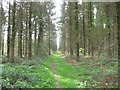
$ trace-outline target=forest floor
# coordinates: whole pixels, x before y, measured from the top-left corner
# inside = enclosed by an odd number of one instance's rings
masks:
[[[52,70],[55,80],[56,84],[56,88],[61,88],[60,83],[59,85],[59,80],[57,76],[56,70],[54,69],[56,69],[56,65],[53,59],[52,66]]]
[[[117,84],[118,80],[118,63],[117,59],[111,58],[113,59],[107,58],[100,58],[88,57],[84,57],[82,56],[79,62],[73,62],[75,61],[68,58],[64,58],[63,56],[59,55],[54,55],[54,61],[56,64],[56,71],[57,75],[56,76],[58,77],[60,85],[63,88],[114,88],[116,87],[117,89],[118,82]]]
[[[55,54],[43,59],[39,58],[32,60],[24,60],[20,59],[19,62],[20,63],[5,63],[1,65],[3,69],[2,70],[2,83],[3,87],[7,87],[14,88],[12,87],[31,88],[117,88],[118,86],[118,60],[114,58],[109,58],[103,57],[99,58],[83,56],[80,57],[80,60],[81,61],[72,63],[70,58],[66,58],[66,57],[60,54]]]

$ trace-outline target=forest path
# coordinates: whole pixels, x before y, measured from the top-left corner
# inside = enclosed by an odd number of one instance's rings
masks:
[[[68,63],[67,63],[65,58],[63,58],[61,54],[55,54],[53,55],[52,56],[52,70],[56,83],[55,81],[56,85],[56,88],[78,88],[76,87],[78,80],[77,79],[79,78],[76,77],[76,73],[73,67],[73,66]]]
[[[56,67],[56,65],[53,59],[52,64],[52,70],[56,83],[56,88],[61,88],[60,84],[59,83],[59,78],[55,76],[57,76],[57,74],[55,69]]]
[[[99,87],[106,88],[113,87],[114,84],[114,87],[117,87],[117,82],[118,78],[117,67],[118,63],[115,64],[116,61],[117,63],[117,59],[112,59],[105,58],[107,59],[102,58],[98,58],[90,57],[81,56],[80,61],[72,64],[67,62],[71,60],[70,58],[66,58],[64,57],[60,54],[56,54],[52,56],[52,57],[54,61],[52,61],[52,63],[54,67],[55,71],[54,74],[55,72],[55,77],[59,79],[58,82],[59,80],[59,86],[60,84],[61,88],[90,88],[91,86],[91,88],[95,87],[93,88]],[[112,61],[110,62],[110,59]],[[107,63],[109,62],[111,63]]]

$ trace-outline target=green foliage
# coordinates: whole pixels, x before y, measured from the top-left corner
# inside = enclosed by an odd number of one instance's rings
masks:
[[[79,48],[79,52],[80,52],[85,50],[83,48]]]
[[[57,65],[56,69],[57,73],[57,76],[59,79],[61,87],[66,88],[98,88],[102,87],[98,85],[102,84],[102,80],[104,83],[105,79],[107,81],[112,83],[111,85],[109,82],[108,86],[106,83],[104,85],[106,84],[107,86],[108,87],[116,87],[118,86],[117,82],[115,83],[112,82],[106,79],[109,77],[112,77],[117,78],[118,72],[117,73],[118,66],[118,62],[114,62],[117,60],[115,59],[108,58],[103,57],[99,58],[89,57],[83,57],[82,55],[80,60],[85,60],[83,61],[77,62],[77,63],[71,66],[71,64],[66,63],[67,61],[66,59],[62,59],[61,56],[57,55],[54,57],[54,61],[55,61]]]
[[[14,88],[55,88],[56,86],[55,81],[56,83],[52,70],[52,65],[53,59],[56,64],[56,65],[55,69],[57,74],[56,76],[59,80],[60,86],[63,88],[100,88],[102,83],[106,87],[113,88],[118,86],[118,83],[113,81],[117,80],[118,76],[118,71],[117,73],[118,66],[118,62],[116,58],[108,58],[103,57],[99,58],[89,57],[85,57],[81,55],[81,61],[74,64],[73,65],[68,63],[67,62],[68,59],[64,59],[60,56],[61,52],[58,51],[58,54],[54,54],[54,56],[50,56],[46,58],[45,57],[41,58],[37,58],[32,60],[24,60],[22,59],[18,60],[22,63],[13,64],[15,63],[9,63],[1,64],[2,69],[2,86],[10,88],[16,87]],[[110,83],[106,83],[106,81],[108,82]]]
[[[89,87],[94,88],[98,85],[96,84],[99,84],[99,82],[96,82],[94,79],[93,81],[88,81],[78,82],[77,88],[91,88]]]
[[[8,61],[7,56],[3,55],[4,56],[0,56],[0,62],[7,62]]]
[[[1,65],[3,69],[2,72],[2,86],[4,87],[11,88],[15,87],[16,88],[48,88],[55,87],[55,83],[54,78],[52,74],[52,71],[49,71],[51,67],[52,66],[48,65],[47,66],[46,68],[45,62],[48,61],[49,63],[48,59],[42,58],[43,59],[37,58],[36,60],[32,59],[34,60],[25,60],[21,59],[21,61],[22,63],[15,64],[13,63],[6,63],[2,65]]]
[[[19,88],[32,88],[32,86],[26,82],[24,81],[18,81],[15,83],[15,87],[17,88],[21,87]]]

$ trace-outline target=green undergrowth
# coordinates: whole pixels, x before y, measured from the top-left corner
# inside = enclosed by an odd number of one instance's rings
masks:
[[[113,58],[107,58],[103,57],[99,58],[87,57],[82,56],[79,62],[75,62],[77,63],[72,65],[66,62],[70,59],[65,59],[64,57],[64,59],[59,55],[54,55],[54,60],[57,65],[56,69],[57,73],[57,77],[59,78],[60,84],[62,88],[117,88],[118,84],[117,79],[118,81],[118,63],[117,59]]]
[[[58,79],[59,77],[60,86],[63,88],[76,88],[76,85],[78,81],[77,80],[74,74],[75,74],[75,72],[73,68],[74,67],[72,67],[65,62],[59,55],[55,55],[54,58],[54,60],[57,66],[56,69]]]
[[[47,57],[39,58],[35,58],[31,60],[23,59],[15,59],[15,63],[8,63],[0,64],[0,69],[2,66],[2,87],[13,88],[56,88],[56,81],[52,71],[52,62],[54,61],[56,65],[55,69],[56,71],[56,76],[59,80],[59,81],[61,88],[117,88],[118,84],[118,60],[115,58],[100,57],[100,58],[84,56],[81,55],[80,57],[80,61],[75,63],[75,64],[68,63],[69,59],[70,60],[72,59],[62,57],[60,52],[56,52],[59,54],[54,54],[46,58]],[[4,57],[4,61],[7,61],[6,58],[7,57]]]
[[[16,60],[20,62],[18,63],[7,63],[1,64],[2,70],[2,87],[11,88],[54,88],[56,87],[55,84],[54,78],[52,74],[51,66],[51,62],[52,62],[51,56],[47,58],[38,58],[30,60],[22,60],[24,59]],[[49,64],[46,63],[50,62],[49,63]]]

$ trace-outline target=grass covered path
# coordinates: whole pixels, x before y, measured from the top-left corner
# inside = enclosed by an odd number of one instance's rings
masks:
[[[56,64],[56,68],[55,68],[57,75],[56,73],[56,77],[60,80],[59,81],[61,88],[76,88],[77,82],[78,82],[75,73],[76,75],[74,68],[64,60],[61,56],[62,55],[55,55],[53,56],[54,60],[55,64]]]
[[[117,59],[113,58],[108,58],[100,57],[102,58],[86,57],[85,56],[81,57],[81,58],[80,62],[77,62],[73,65],[69,63],[66,63],[70,60],[65,58],[64,57],[63,59],[61,55],[56,54],[52,56],[51,56],[54,61],[55,65],[56,77],[58,78],[60,86],[62,87],[60,88],[117,88],[118,86],[118,64]]]
[[[57,76],[56,70],[54,69],[56,69],[56,65],[53,59],[52,64],[52,70],[56,84],[56,88],[61,88],[60,83],[59,85],[59,80]]]
[[[17,58],[18,63],[5,63],[1,65],[3,71],[1,77],[2,75],[2,86],[8,88],[117,88],[118,86],[118,60],[115,58],[110,58],[102,57],[98,58],[92,57],[80,56],[80,61],[73,64],[67,62],[72,59],[67,58],[63,58],[61,54],[54,54],[44,59],[38,58],[39,59],[27,60],[18,60]]]
[[[38,83],[38,85],[40,88],[42,83],[43,88],[76,88],[77,82],[77,77],[76,79],[75,74],[76,74],[73,67],[64,60],[61,56],[62,55],[54,54],[56,55],[48,56],[50,57],[46,60],[45,64],[40,66],[40,67],[36,69],[36,73],[38,73],[41,75],[44,80],[48,80],[47,82],[43,84],[44,83],[39,82],[41,83]]]
[[[38,83],[38,85],[40,88],[42,83],[43,88],[77,88],[78,78],[76,76],[76,72],[74,68],[68,63],[66,62],[64,58],[61,57],[61,55],[55,54],[51,56],[48,56],[50,57],[46,60],[45,64],[40,66],[40,67],[36,69],[36,73],[39,73],[42,77],[44,81],[47,80],[47,82],[43,84],[44,83],[39,82],[41,83]]]

